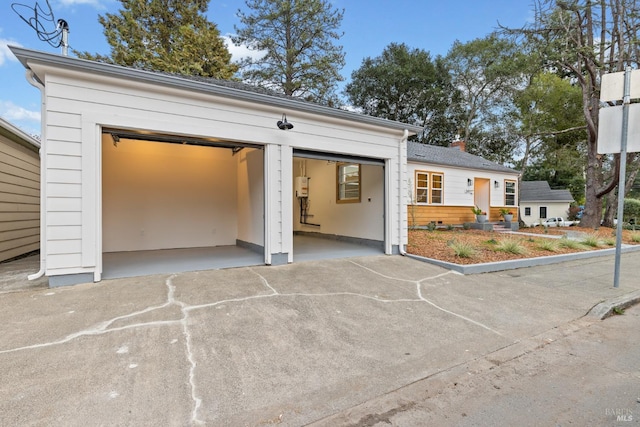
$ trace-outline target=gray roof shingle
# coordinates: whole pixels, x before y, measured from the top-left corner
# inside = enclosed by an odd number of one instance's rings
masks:
[[[519,174],[519,172],[515,170],[466,152],[461,151],[456,147],[445,147],[418,143],[409,141],[407,144],[407,156],[409,161],[431,164],[481,170],[486,170],[504,173]]]
[[[547,181],[522,181],[520,184],[520,202],[573,202],[574,200],[569,190],[563,189],[552,190]]]

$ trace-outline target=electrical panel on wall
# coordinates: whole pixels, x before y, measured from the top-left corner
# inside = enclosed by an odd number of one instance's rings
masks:
[[[298,197],[308,197],[308,190],[309,178],[304,176],[300,176],[295,178],[295,196]]]

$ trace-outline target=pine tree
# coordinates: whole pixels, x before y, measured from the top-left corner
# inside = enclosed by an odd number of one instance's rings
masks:
[[[111,53],[107,56],[85,52],[75,52],[79,57],[94,60],[150,70],[211,77],[222,79],[230,79],[239,67],[231,62],[231,55],[225,45],[215,24],[207,20],[204,14],[208,8],[208,0],[120,0],[122,7],[117,14],[99,15],[99,22],[104,26],[104,33],[111,48]]]
[[[233,38],[235,44],[243,44],[254,50],[265,52],[261,58],[246,58],[242,63],[242,75],[245,81],[278,90],[286,95],[326,103],[335,101],[334,91],[338,82],[344,78],[338,73],[345,63],[342,47],[333,43],[343,35],[339,31],[344,12],[333,8],[328,0],[245,0],[250,13],[237,12],[243,27],[236,27],[237,36]]]

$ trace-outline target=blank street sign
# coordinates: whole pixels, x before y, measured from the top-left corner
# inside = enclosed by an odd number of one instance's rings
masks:
[[[602,75],[600,98],[601,102],[618,101],[623,100],[624,94],[624,71]],[[630,98],[635,99],[640,98],[640,70],[631,70],[630,93]]]
[[[599,154],[605,154],[620,153],[621,149],[623,106],[610,107],[600,108],[599,113],[598,138],[598,145],[597,150]],[[627,152],[640,152],[640,104],[629,104],[629,111]]]

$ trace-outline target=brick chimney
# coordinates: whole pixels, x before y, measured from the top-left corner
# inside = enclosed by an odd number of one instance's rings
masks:
[[[450,147],[453,148],[458,148],[460,151],[465,152],[466,150],[466,145],[465,141],[459,140],[451,143],[450,142]]]

